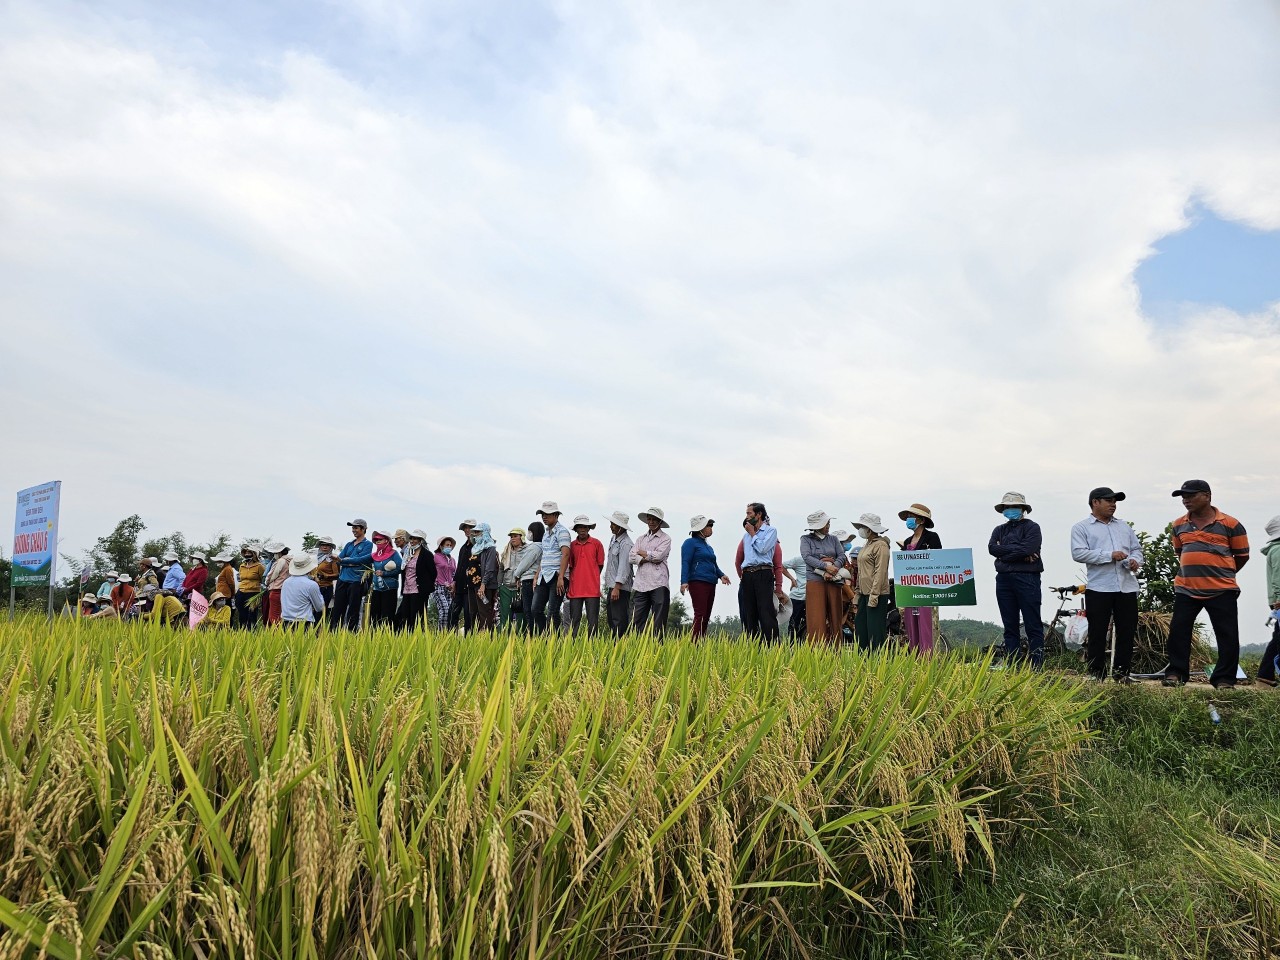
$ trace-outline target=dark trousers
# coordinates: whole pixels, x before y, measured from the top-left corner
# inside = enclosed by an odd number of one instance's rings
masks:
[[[875,606],[871,606],[869,595],[859,595],[855,618],[855,633],[858,644],[863,650],[876,650],[884,647],[887,640],[887,618],[890,605],[888,595],[880,595]]]
[[[801,639],[805,637],[807,629],[806,615],[807,599],[797,599],[792,596],[791,601],[793,609],[789,627],[789,635],[791,639]],[[840,626],[837,625],[837,632]]]
[[[427,603],[427,595],[420,593],[410,593],[402,596],[395,614],[394,626],[397,631],[414,630],[419,629],[424,622]]]
[[[521,606],[520,623],[521,633],[527,636],[532,634],[535,626],[535,619],[533,613],[535,588],[533,579],[521,580],[520,587]]]
[[[1280,622],[1273,628],[1271,638],[1264,652],[1258,672],[1258,678],[1266,680],[1276,680],[1275,658],[1280,654]]]
[[[1033,665],[1038,667],[1043,663],[1044,651],[1043,624],[1040,617],[1041,595],[1041,574],[1029,572],[996,572],[996,597],[1003,624],[1004,650],[1009,658],[1016,659],[1021,657],[1021,646],[1019,622],[1020,615],[1028,640],[1028,656]]]
[[[493,632],[496,626],[498,593],[497,585],[485,588],[485,598],[481,599],[478,588],[468,592],[468,603],[470,610],[468,633],[473,630]]]
[[[610,630],[615,637],[620,637],[625,633],[630,625],[632,592],[624,590],[619,590],[618,600],[608,599],[606,603],[606,614]]]
[[[365,583],[339,580],[335,586],[333,602],[329,612],[329,623],[332,630],[341,627],[354,631],[360,628],[361,610],[366,587]]]
[[[258,611],[251,608],[249,602],[255,595],[251,593],[237,592],[235,596],[235,605],[237,626],[242,629],[252,629],[258,627],[261,621]]]
[[[467,583],[455,580],[455,591],[453,597],[453,603],[450,608],[448,625],[450,629],[456,629],[461,621],[466,631],[470,631],[473,625],[474,609],[467,596],[471,591]]]
[[[588,636],[594,637],[598,634],[600,597],[596,596],[583,598],[570,598],[569,602],[570,622],[570,634],[576,635],[585,608],[588,627]]]
[[[1210,680],[1214,686],[1235,684],[1239,661],[1238,590],[1232,590],[1201,599],[1175,592],[1174,606],[1167,644],[1168,672],[1179,677],[1185,682],[1190,678],[1189,658],[1195,620],[1202,609],[1208,613],[1217,644],[1218,658]]]
[[[643,632],[651,615],[653,620],[652,633],[659,638],[665,635],[670,604],[670,591],[668,587],[660,587],[649,591],[633,591],[633,629],[637,632]]]
[[[393,622],[396,608],[396,590],[372,590],[370,601],[370,627],[376,627]]]
[[[546,632],[549,626],[555,632],[559,632],[561,627],[561,608],[564,597],[556,589],[557,578],[553,576],[550,580],[538,579],[535,586],[533,601],[535,629],[540,633]]]
[[[704,635],[709,623],[717,586],[716,582],[689,581],[688,587],[693,613],[691,637],[696,639]]]
[[[334,588],[331,584],[330,586],[320,586],[320,590],[324,604],[325,611],[328,609],[332,601],[334,593]]]
[[[744,635],[760,636],[767,642],[777,641],[779,637],[777,614],[773,604],[775,584],[772,565],[762,568],[744,570],[739,587],[739,604]]]
[[[1104,678],[1108,669],[1106,654],[1108,628],[1113,619],[1115,627],[1115,645],[1114,672],[1116,676],[1126,677],[1131,670],[1132,652],[1138,621],[1138,593],[1107,592],[1086,590],[1085,599],[1088,624],[1088,638],[1086,656],[1089,672],[1095,676]]]

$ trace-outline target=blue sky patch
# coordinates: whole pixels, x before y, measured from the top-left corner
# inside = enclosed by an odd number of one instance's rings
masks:
[[[1243,314],[1257,312],[1280,300],[1280,231],[1260,231],[1243,224],[1223,219],[1197,203],[1190,212],[1190,225],[1181,231],[1165,236],[1156,244],[1154,253],[1137,267],[1136,276],[1144,312],[1156,320],[1170,320],[1183,313],[1188,305],[1222,306]]]

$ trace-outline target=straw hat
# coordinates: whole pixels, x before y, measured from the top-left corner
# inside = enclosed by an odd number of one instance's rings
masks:
[[[231,599],[220,591],[215,591],[210,597],[210,602],[220,599],[225,600]]]
[[[669,524],[665,520],[664,512],[661,508],[655,507],[651,507],[637,514],[638,519],[647,523],[650,518],[655,519],[659,521],[661,528],[669,528]]]
[[[629,515],[621,510],[615,510],[607,519],[612,524],[617,525],[629,533]]]
[[[288,570],[291,576],[305,576],[317,568],[317,562],[314,556],[307,552],[303,552],[299,554],[290,557]]]
[[[586,515],[578,515],[573,519],[572,529],[575,530],[580,527],[585,527],[588,529],[594,529],[597,525],[593,522],[591,522],[590,517]]]
[[[689,527],[690,533],[699,533],[709,525],[714,525],[714,520],[702,514],[690,518]]]
[[[543,502],[541,506],[535,513],[542,516],[554,515],[558,515],[562,512],[556,501],[549,500]]]
[[[402,528],[397,528],[394,534],[394,538],[402,538],[408,540],[410,535],[408,531]]]
[[[914,516],[921,521],[926,528],[932,528],[934,525],[930,509],[925,505],[918,503],[912,503],[910,507],[899,512],[899,519],[906,520],[909,516]]]
[[[861,515],[855,525],[865,527],[877,534],[883,534],[888,528],[881,522],[881,518],[876,514],[867,512]]]
[[[1006,509],[1012,507],[1019,507],[1029,514],[1033,510],[1022,494],[1018,492],[1010,491],[1005,494],[1000,503],[994,504],[994,509],[997,513],[1001,513]]]
[[[817,531],[828,525],[834,518],[830,516],[824,511],[818,511],[810,514],[806,517],[806,528],[811,531]]]

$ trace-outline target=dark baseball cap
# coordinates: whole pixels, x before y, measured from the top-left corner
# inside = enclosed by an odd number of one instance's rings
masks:
[[[1184,481],[1179,489],[1172,491],[1171,496],[1176,497],[1198,493],[1211,493],[1210,485],[1204,480],[1193,479]]]
[[[1126,499],[1126,494],[1122,492],[1115,492],[1110,487],[1097,487],[1090,491],[1088,498],[1090,503],[1098,499],[1113,499],[1117,501],[1122,501]]]
[[[368,525],[365,519],[358,518],[351,521],[348,521],[346,525],[350,527],[360,527],[368,529]]]

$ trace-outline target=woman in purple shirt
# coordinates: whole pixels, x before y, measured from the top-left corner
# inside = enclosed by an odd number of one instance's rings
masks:
[[[432,595],[436,604],[436,625],[438,630],[443,631],[448,629],[449,616],[453,601],[454,579],[457,567],[456,560],[451,556],[456,545],[455,539],[450,536],[444,536],[438,539],[434,560],[436,568],[435,588]]]

